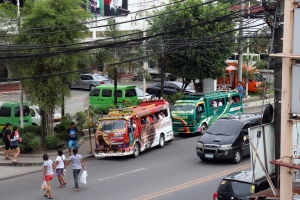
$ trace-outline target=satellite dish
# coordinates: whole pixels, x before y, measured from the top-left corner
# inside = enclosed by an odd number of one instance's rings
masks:
[[[272,105],[270,104],[266,105],[266,106],[264,110],[262,122],[263,124],[267,123],[271,123],[273,120],[274,110]]]

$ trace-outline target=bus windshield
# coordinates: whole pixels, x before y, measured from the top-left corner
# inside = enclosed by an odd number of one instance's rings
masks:
[[[121,131],[119,130],[121,129],[125,130],[126,125],[126,121],[124,120],[101,120],[99,123],[99,125],[98,130],[104,132],[111,132],[111,131],[115,132],[117,130]]]
[[[173,111],[190,112],[194,112],[195,108],[195,104],[191,104],[181,103],[179,104],[175,104],[173,108]]]

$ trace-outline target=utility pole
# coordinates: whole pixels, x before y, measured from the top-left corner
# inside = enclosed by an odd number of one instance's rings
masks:
[[[20,127],[23,128],[24,126],[24,114],[23,110],[24,112],[23,107],[23,91],[21,81],[20,82]],[[17,26],[18,30],[17,32],[19,33],[20,25],[20,4],[19,0],[17,0],[17,14],[18,22]]]
[[[242,69],[243,55],[242,57],[243,51],[243,17],[244,11],[243,13],[244,8],[244,4],[243,0],[241,0],[240,3],[240,17],[239,21],[240,19],[239,26],[239,38],[238,55],[238,81],[242,81]]]
[[[282,162],[289,163],[291,162],[292,155],[293,135],[293,123],[289,120],[292,118],[291,109],[291,94],[292,82],[291,84],[292,76],[292,69],[291,67],[294,62],[292,53],[293,37],[294,11],[293,9],[298,5],[291,0],[285,0],[284,5],[284,21],[283,44],[283,50],[281,54],[271,54],[270,56],[278,57],[282,57],[282,73],[281,102],[281,123],[280,136],[281,140],[280,157]],[[288,168],[280,165],[280,199],[292,199],[292,174]]]
[[[144,50],[143,54],[144,52],[143,68],[144,69],[143,76],[143,99],[145,99],[146,87],[146,79],[145,74],[147,69],[148,71],[148,63],[145,59],[146,55],[146,41],[144,41]],[[146,26],[145,19],[143,19],[143,37],[146,37]],[[143,17],[145,17],[145,1],[144,4],[143,9],[144,9],[143,13]]]
[[[247,39],[247,67],[246,71],[247,71],[246,88],[245,97],[248,97],[248,92],[249,86],[248,88],[249,76],[249,60],[250,62],[249,55],[249,50],[250,52],[249,47],[250,43],[249,42],[249,36]],[[250,21],[250,0],[247,2],[249,2],[248,5],[248,20],[247,22],[249,27]]]
[[[273,61],[274,65],[274,96],[275,100],[274,105],[274,123],[275,145],[275,159],[279,159],[281,158],[280,154],[281,140],[280,136],[281,124],[281,105],[280,100],[281,102],[282,74],[282,59],[277,57],[275,57]],[[282,42],[283,34],[283,20],[284,4],[284,0],[282,0],[278,2],[278,6],[276,19],[277,23],[272,26],[276,26],[274,36],[274,52],[269,52],[272,53],[282,53],[283,51],[283,40]],[[275,168],[275,185],[277,189],[279,189],[280,175],[280,169],[278,165],[276,165]]]

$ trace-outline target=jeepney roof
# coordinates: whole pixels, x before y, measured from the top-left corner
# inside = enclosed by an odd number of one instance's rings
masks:
[[[158,112],[169,107],[169,103],[167,101],[163,100],[152,100],[148,101],[142,102],[137,106],[133,106],[125,108],[122,110],[114,110],[110,111],[108,115],[102,116],[104,117],[98,120],[104,120],[121,119],[128,120],[132,117],[137,115],[140,116],[147,115],[151,113]]]

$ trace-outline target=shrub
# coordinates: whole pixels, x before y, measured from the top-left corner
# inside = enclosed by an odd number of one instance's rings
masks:
[[[85,113],[83,112],[77,112],[74,116],[75,122],[76,120],[76,125],[79,130],[83,130],[83,126],[87,121],[87,117]]]
[[[19,146],[22,153],[29,153],[37,150],[38,148],[39,150],[40,142],[40,138],[31,133],[25,133],[20,135],[22,138],[22,143],[19,143]]]
[[[31,125],[29,126],[25,126],[24,128],[20,128],[18,129],[20,134],[29,133],[31,133],[37,136],[40,136],[41,134],[41,126]]]
[[[47,149],[55,149],[57,147],[59,140],[57,137],[53,136],[46,136],[45,141],[44,140]]]
[[[173,104],[178,100],[183,98],[184,96],[185,95],[181,92],[178,92],[172,95],[163,95],[163,98],[171,104]]]
[[[62,116],[62,119],[58,125],[57,126],[57,130],[55,130],[59,133],[63,133],[66,134],[67,130],[69,127],[72,120],[72,118],[70,114],[66,114],[63,118]]]

